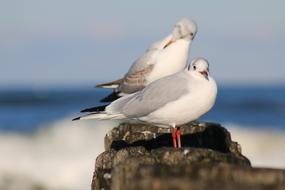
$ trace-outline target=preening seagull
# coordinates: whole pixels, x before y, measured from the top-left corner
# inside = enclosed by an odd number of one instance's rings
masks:
[[[73,120],[92,119],[104,120],[109,119],[116,119],[120,120],[127,119],[132,119],[160,125],[167,127],[172,127],[173,147],[181,147],[180,134],[180,127],[175,127],[197,119],[211,109],[215,102],[217,93],[217,86],[215,81],[209,74],[209,65],[207,60],[203,58],[196,58],[183,70],[177,73],[160,79],[153,82],[140,91],[119,98],[106,106],[90,108],[81,111],[84,112],[91,112],[90,114],[76,118]]]
[[[112,93],[100,101],[106,102],[110,102],[116,99],[120,96],[133,93],[142,89],[149,84],[154,81],[161,78],[166,76],[171,75],[182,70],[186,66],[188,58],[189,50],[191,43],[195,36],[197,31],[197,26],[195,22],[184,18],[177,22],[174,27],[172,33],[162,40],[154,43],[149,47],[145,53],[136,60],[134,62],[128,71],[123,78],[107,83],[99,84],[95,87],[108,88],[116,89]]]

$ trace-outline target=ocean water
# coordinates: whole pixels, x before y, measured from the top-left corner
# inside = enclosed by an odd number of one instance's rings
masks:
[[[108,90],[76,88],[78,89],[63,88],[59,89],[0,89],[0,148],[1,152],[0,163],[0,189],[34,189],[38,188],[55,189],[89,189],[96,156],[104,150],[103,143],[104,135],[118,122],[107,122],[87,121],[71,122],[72,118],[78,116],[81,109],[99,104],[98,100],[109,92]],[[285,154],[284,150],[285,140],[285,86],[220,86],[216,104],[212,110],[204,116],[200,120],[220,123],[230,131],[233,139],[239,142],[242,146],[243,153],[251,160],[254,166],[269,167],[278,167],[285,168]]]

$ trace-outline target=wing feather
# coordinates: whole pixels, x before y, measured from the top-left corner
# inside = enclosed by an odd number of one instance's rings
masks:
[[[133,94],[127,95],[115,101],[109,106],[108,106],[106,110],[112,113],[121,113],[130,118],[136,118],[140,117],[145,116],[158,109],[164,106],[168,103],[176,100],[187,93],[189,92],[187,85],[188,81],[184,73],[180,73],[182,74],[177,74],[166,77],[158,80],[152,83],[142,90]],[[176,85],[178,84],[184,84],[182,85]]]
[[[119,89],[119,91],[120,91],[127,94],[133,93],[140,90],[144,88],[146,83],[146,76],[152,71],[153,67],[153,65],[147,65],[146,67],[140,70],[134,71],[130,73],[126,74],[126,76],[124,77]]]

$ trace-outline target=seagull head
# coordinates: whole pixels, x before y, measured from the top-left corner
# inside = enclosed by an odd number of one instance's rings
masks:
[[[183,39],[189,41],[193,40],[197,32],[197,26],[195,22],[191,20],[185,18],[183,19],[182,19],[176,23],[172,32],[172,38],[165,44],[164,48],[168,47],[170,45],[178,40]]]
[[[204,79],[209,80],[209,64],[207,60],[203,58],[198,58],[194,59],[191,63],[187,68],[188,72],[195,76],[199,78],[203,78]]]

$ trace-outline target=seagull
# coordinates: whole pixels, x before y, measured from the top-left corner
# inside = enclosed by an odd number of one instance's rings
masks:
[[[181,144],[180,135],[181,135],[179,126],[197,119],[211,109],[215,103],[217,92],[217,86],[215,81],[209,74],[209,65],[207,60],[203,58],[195,58],[186,68],[179,72],[174,74],[157,80],[153,82],[140,91],[120,97],[108,105],[90,108],[80,111],[83,112],[92,112],[86,115],[73,119],[75,120],[94,119],[101,120],[105,120],[109,119],[114,120],[136,120],[166,127],[171,127],[173,144],[174,148],[180,148]]]
[[[197,26],[195,22],[191,20],[184,18],[177,22],[174,27],[172,33],[162,40],[154,43],[147,49],[145,53],[136,60],[134,62],[127,72],[123,78],[108,83],[100,84],[96,85],[96,87],[103,88],[109,88],[114,89],[114,92],[109,95],[101,100],[103,102],[109,102],[113,101],[119,97],[127,94],[131,94],[142,89],[149,84],[154,81],[161,78],[175,73],[182,70],[186,66],[188,58],[188,54],[191,43],[195,36],[197,32]]]

